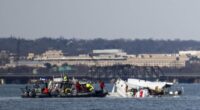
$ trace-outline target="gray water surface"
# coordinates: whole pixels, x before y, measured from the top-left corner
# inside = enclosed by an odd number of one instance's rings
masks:
[[[179,84],[178,86],[182,87],[183,85],[184,89],[184,93],[182,96],[178,97],[152,97],[139,99],[133,98],[116,98],[112,97],[98,98],[40,98],[28,98],[24,99],[20,97],[20,89],[25,85],[4,85],[0,86],[0,110],[200,110],[200,84]],[[112,85],[107,85],[108,89],[111,90]]]

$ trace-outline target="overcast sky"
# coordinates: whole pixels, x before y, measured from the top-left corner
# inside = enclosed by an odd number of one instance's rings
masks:
[[[0,37],[10,37],[11,35],[25,38],[29,39],[38,38],[45,36],[50,37],[58,37],[62,36],[66,38],[80,38],[84,39],[99,38],[105,38],[110,39],[121,38],[136,39],[134,38],[172,39],[187,39],[200,40],[200,0],[0,0]]]

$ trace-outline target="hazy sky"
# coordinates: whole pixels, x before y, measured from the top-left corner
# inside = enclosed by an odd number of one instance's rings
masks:
[[[167,39],[173,39],[177,38],[182,39],[189,39],[200,40],[200,0],[0,0],[0,37],[9,37],[10,35],[23,37],[24,38],[37,38],[45,36],[52,37],[58,37],[63,36],[66,38],[83,38],[89,39],[98,37],[111,39],[118,38],[133,38],[131,39],[140,38]]]

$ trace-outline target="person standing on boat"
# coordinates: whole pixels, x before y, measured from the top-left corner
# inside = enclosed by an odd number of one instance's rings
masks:
[[[76,88],[77,92],[81,92],[82,90],[81,86],[78,80],[76,83]]]
[[[86,86],[87,90],[90,92],[92,92],[94,89],[93,85],[91,83],[87,83]]]
[[[49,90],[46,86],[43,90],[44,95],[45,94],[49,94]]]
[[[45,80],[44,85],[44,87],[42,91],[44,94],[49,94],[48,84],[47,80]]]
[[[40,93],[41,92],[41,88],[40,87],[39,82],[35,82],[35,85],[34,83],[33,87],[36,93]]]
[[[69,79],[67,75],[68,74],[64,74],[63,78],[63,82],[61,84],[60,88],[62,88],[64,93],[66,93],[68,90],[69,92],[69,90],[71,87],[69,83]]]
[[[99,82],[99,86],[101,90],[102,91],[103,91],[105,87],[105,83],[104,82],[100,80]]]
[[[64,83],[65,82],[68,82],[68,80],[69,82],[68,77],[66,73],[63,78]]]

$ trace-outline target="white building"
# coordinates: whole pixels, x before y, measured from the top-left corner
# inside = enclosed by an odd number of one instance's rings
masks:
[[[40,56],[38,56],[33,60],[52,60],[63,59],[64,55],[62,51],[60,50],[49,50],[45,52]]]
[[[51,50],[47,51],[40,56],[34,59],[36,61],[43,61],[48,62],[52,64],[59,65],[66,63],[70,65],[83,65],[94,66],[92,65],[101,66],[110,66],[120,64],[122,65],[125,64],[140,66],[150,66],[169,67],[184,67],[189,58],[184,54],[147,54],[131,55],[127,55],[127,53],[119,49],[105,49],[101,50],[93,50],[93,51],[92,55],[88,54],[85,54],[77,56],[64,56],[62,52],[62,51]]]
[[[93,54],[95,58],[108,58],[106,59],[113,58],[111,59],[120,58],[127,57],[127,53],[120,49],[105,49],[101,50],[93,50]]]
[[[187,55],[196,56],[200,55],[200,51],[195,50],[191,50],[189,51],[179,51],[179,54],[182,55]]]
[[[190,60],[189,59],[188,57],[183,55],[181,56],[177,54],[140,54],[135,57],[129,57],[126,62],[126,64],[128,64],[140,66],[151,66],[168,67],[184,67],[186,65],[186,61]]]

